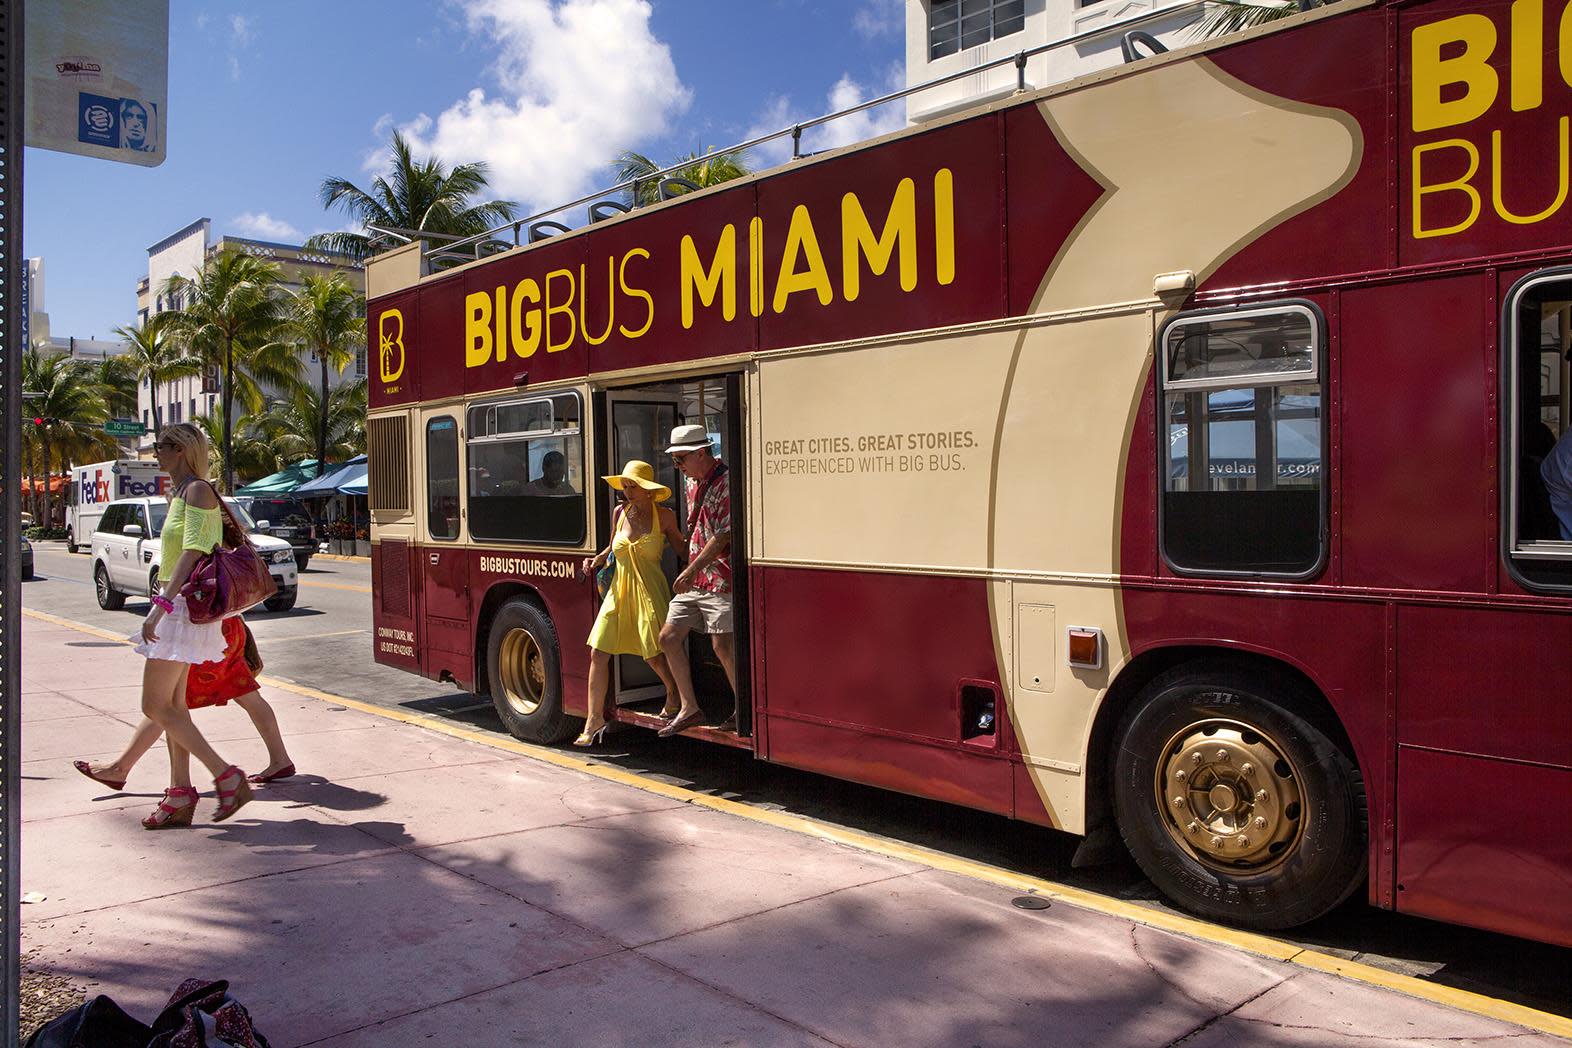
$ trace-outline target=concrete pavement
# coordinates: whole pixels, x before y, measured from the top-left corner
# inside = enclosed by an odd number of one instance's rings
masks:
[[[23,889],[44,897],[24,907],[23,945],[37,965],[76,979],[148,1019],[186,976],[225,978],[275,1045],[561,1044],[1124,1045],[1562,1044],[1550,1035],[1063,902],[1032,911],[1012,906],[1016,891],[930,866],[917,855],[878,854],[685,801],[677,790],[647,790],[288,691],[268,689],[302,776],[267,789],[232,821],[214,826],[205,796],[194,829],[147,833],[138,824],[164,785],[162,747],[137,768],[124,794],[110,793],[76,774],[69,760],[112,757],[137,721],[140,658],[117,642],[30,617],[23,620]],[[264,750],[239,709],[199,711],[198,722],[228,760],[257,769]]]

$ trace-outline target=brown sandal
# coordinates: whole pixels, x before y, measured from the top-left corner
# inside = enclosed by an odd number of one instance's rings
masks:
[[[142,820],[143,828],[149,830],[158,830],[191,826],[199,795],[198,791],[192,787],[169,787],[166,791],[155,811]],[[171,803],[182,797],[190,798],[183,804]]]
[[[220,823],[232,816],[241,807],[252,799],[254,794],[244,772],[231,764],[214,782],[219,803],[212,820]],[[223,783],[231,780],[235,783],[230,789],[224,788]]]

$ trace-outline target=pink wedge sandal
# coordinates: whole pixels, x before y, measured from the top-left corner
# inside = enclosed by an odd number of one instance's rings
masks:
[[[222,822],[233,816],[238,809],[251,800],[254,794],[244,772],[236,766],[230,765],[214,782],[219,805],[214,814],[213,821]],[[227,782],[231,784],[228,788],[224,787]]]

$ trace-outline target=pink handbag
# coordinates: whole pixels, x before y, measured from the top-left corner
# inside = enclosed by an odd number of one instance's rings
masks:
[[[199,559],[179,592],[185,599],[190,621],[196,624],[213,622],[229,614],[242,612],[273,595],[277,588],[270,572],[220,496],[217,503],[225,519],[223,539],[219,546]]]

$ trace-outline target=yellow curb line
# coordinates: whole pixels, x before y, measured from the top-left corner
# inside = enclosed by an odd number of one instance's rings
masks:
[[[370,558],[351,555],[347,555],[324,553],[314,553],[310,555],[311,559],[319,559],[338,562],[362,562],[369,563]]]
[[[349,584],[325,582],[301,578],[297,580],[299,585],[335,589],[370,594],[373,590],[369,587]]]
[[[892,841],[796,815],[758,808],[644,777],[617,767],[595,763],[552,749],[455,726],[427,715],[386,708],[262,675],[257,680],[264,685],[479,744],[659,795],[855,848],[1061,902],[1155,928],[1397,992],[1470,1013],[1562,1037],[1572,1037],[1572,1018],[1303,948],[1262,935],[1213,924],[1195,918],[1143,906],[994,866]],[[23,607],[23,614],[38,620],[129,644],[123,635]]]

